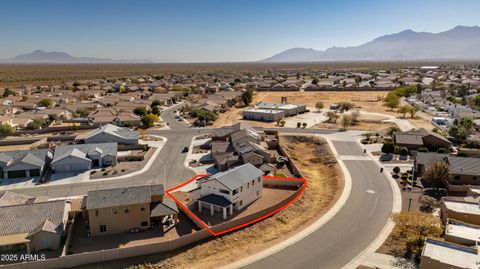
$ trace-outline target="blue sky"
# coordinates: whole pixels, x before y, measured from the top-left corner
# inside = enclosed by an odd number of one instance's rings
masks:
[[[245,61],[263,59],[288,48],[301,47],[324,49],[333,46],[348,46],[359,45],[379,36],[409,29],[417,31],[440,32],[458,25],[480,25],[480,0],[405,0],[399,1],[375,0],[332,0],[328,1],[290,0],[143,0],[9,0],[0,2],[0,60],[38,49],[49,51],[64,51],[75,56],[102,57],[117,59],[145,59],[160,60],[165,59],[189,62]]]

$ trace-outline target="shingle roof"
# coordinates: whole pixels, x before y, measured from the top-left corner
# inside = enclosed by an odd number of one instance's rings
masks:
[[[176,204],[172,199],[168,198],[164,198],[164,200],[153,208],[150,216],[153,217],[163,216],[170,215],[174,215],[179,213],[179,211]]]
[[[124,127],[120,127],[112,124],[106,124],[95,130],[89,133],[85,138],[86,140],[101,133],[107,133],[121,138],[130,140],[131,139],[138,139],[139,137],[138,132],[132,130]]]
[[[214,194],[210,194],[208,195],[200,198],[197,200],[222,207],[226,207],[232,204],[232,203],[222,196]]]
[[[443,161],[447,155],[443,154],[427,152],[417,152],[416,159],[416,163],[419,164],[425,165],[426,167],[432,164],[437,161]]]
[[[0,207],[0,236],[10,235],[24,233],[30,233],[42,225],[48,220],[56,227],[63,223],[63,220],[65,212],[65,206],[66,202],[63,200],[58,201],[35,203]]]
[[[263,175],[263,172],[251,164],[247,162],[246,164],[239,166],[229,170],[212,175],[211,178],[216,180],[231,190],[236,189],[250,181],[254,179]]]
[[[20,163],[26,163],[35,166],[40,167],[44,165],[48,153],[48,149],[42,149],[38,150],[26,150],[10,151],[2,152],[0,155],[3,164],[0,164],[0,167],[4,169]]]
[[[117,152],[118,145],[115,141],[110,143],[105,143],[83,144],[70,145],[62,146],[58,146],[55,148],[54,157],[52,163],[54,163],[68,156],[74,156],[83,159],[87,159],[86,156],[87,153],[94,151],[101,153],[101,156],[110,155],[116,156]]]
[[[153,195],[159,195],[160,188],[157,184],[151,187],[147,185],[142,186],[134,186],[122,188],[89,191],[87,194],[86,208],[89,209],[106,208],[115,206],[119,206],[136,204],[149,203],[151,202],[152,190],[154,191]],[[163,195],[163,185],[161,188]]]
[[[476,158],[461,157],[453,156],[448,156],[448,162],[450,166],[450,173],[455,174],[471,175],[475,175],[480,176],[480,159]]]

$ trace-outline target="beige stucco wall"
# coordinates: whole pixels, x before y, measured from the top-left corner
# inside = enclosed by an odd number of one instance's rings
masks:
[[[462,268],[455,266],[450,265],[442,263],[436,260],[431,259],[428,257],[423,256],[422,255],[419,269],[462,269]]]
[[[96,210],[88,210],[88,214],[90,233],[93,236],[127,232],[134,228],[147,229],[150,225],[150,206],[147,202],[146,204],[140,204],[125,206],[114,207],[98,209],[98,216],[96,216]],[[100,232],[100,225],[106,225],[106,232]],[[148,226],[141,226],[141,222],[148,222]],[[117,208],[117,214],[113,214],[113,208]],[[125,214],[125,208],[128,206],[129,212]],[[141,210],[142,205],[146,209],[142,212]]]
[[[41,231],[34,235],[30,238],[30,243],[29,243],[31,252],[32,251],[36,251],[44,249],[56,249],[60,246],[61,236],[54,233],[43,231]],[[48,246],[44,246],[44,240],[48,240]]]

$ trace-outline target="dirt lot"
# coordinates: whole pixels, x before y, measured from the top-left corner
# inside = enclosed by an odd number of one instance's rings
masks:
[[[88,266],[88,268],[116,268],[132,266],[129,268],[215,268],[258,252],[275,244],[296,233],[319,218],[331,207],[342,192],[343,184],[343,176],[326,142],[318,138],[300,137],[287,137],[281,136],[281,143],[288,146],[284,148],[307,179],[307,187],[303,196],[288,208],[269,218],[256,224],[235,232],[198,245],[167,254],[161,254],[98,265],[99,266]],[[220,258],[219,253],[223,254]]]
[[[399,114],[385,107],[382,100],[389,91],[322,91],[320,92],[256,92],[252,104],[262,101],[267,102],[280,103],[282,96],[286,96],[289,103],[305,104],[307,107],[314,108],[316,103],[320,101],[324,103],[326,109],[332,104],[346,101],[354,103],[357,108],[368,112],[399,116]],[[220,115],[219,119],[214,123],[214,127],[218,127],[235,124],[241,121],[247,122],[253,126],[271,127],[276,125],[275,121],[274,123],[242,120],[243,108],[232,108],[231,110]],[[418,128],[422,127],[430,130],[435,127],[430,123],[431,118],[427,115],[421,112],[413,119],[406,117],[410,122]],[[376,116],[363,116],[364,123],[353,129],[365,130],[387,128],[392,125],[386,124],[377,124],[369,121],[377,121]],[[338,128],[338,126],[330,126],[327,124],[316,126],[320,128]]]

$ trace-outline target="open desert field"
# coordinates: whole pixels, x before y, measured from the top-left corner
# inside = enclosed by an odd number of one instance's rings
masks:
[[[197,72],[214,73],[219,74],[233,72],[245,73],[260,72],[266,73],[276,70],[291,70],[297,72],[301,72],[307,70],[321,70],[325,71],[346,70],[352,70],[363,71],[375,69],[384,69],[414,67],[435,64],[427,62],[320,62],[298,63],[271,63],[249,62],[243,62],[241,63],[173,63],[151,64],[0,64],[0,87],[5,86],[16,86],[24,84],[45,85],[54,83],[88,79],[115,78],[155,75],[178,73],[193,73]]]

